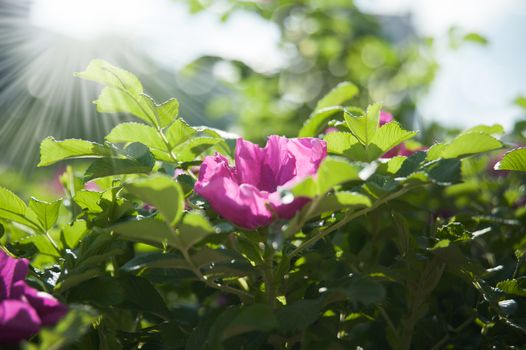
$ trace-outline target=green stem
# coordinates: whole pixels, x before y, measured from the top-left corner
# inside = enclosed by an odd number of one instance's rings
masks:
[[[356,218],[366,214],[374,210],[385,203],[400,196],[404,194],[416,186],[407,186],[394,193],[393,193],[378,200],[370,207],[366,208],[353,212],[347,213],[344,218],[339,221],[331,226],[324,230],[320,230],[313,236],[304,242],[289,254],[289,259],[297,255],[304,250],[309,247],[332,232],[345,225],[352,220]]]
[[[234,294],[238,296],[242,301],[247,300],[251,301],[255,298],[252,295],[242,290],[225,285],[220,284],[208,279],[207,277],[202,274],[200,270],[193,262],[191,258],[186,250],[181,250],[182,253],[186,261],[189,265],[194,274],[198,277],[198,279],[210,287],[220,290],[224,292]]]
[[[267,244],[265,248],[265,255],[263,269],[263,274],[265,286],[265,291],[267,299],[267,303],[272,307],[274,307],[276,298],[275,294],[276,292],[274,282],[274,271],[273,266],[274,250],[270,244]]]

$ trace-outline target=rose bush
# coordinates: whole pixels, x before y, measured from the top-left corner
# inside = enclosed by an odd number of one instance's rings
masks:
[[[0,188],[1,249],[23,259],[13,259],[2,253],[0,296],[0,340],[27,349],[350,349],[520,348],[526,341],[525,226],[526,215],[524,178],[517,171],[496,178],[486,170],[494,155],[514,145],[500,125],[477,126],[427,146],[413,140],[418,133],[406,130],[376,103],[363,110],[348,103],[358,92],[350,82],[338,85],[320,101],[294,139],[271,135],[263,148],[232,134],[201,126],[190,127],[178,114],[179,103],[174,98],[159,104],[146,94],[141,83],[133,74],[96,59],[78,76],[104,85],[96,104],[99,112],[133,115],[139,122],[124,122],[113,128],[101,143],[77,139],[56,140],[48,137],[41,144],[40,167],[80,159],[60,176],[65,197],[48,203],[31,197],[27,202],[7,189]],[[526,171],[524,148],[508,152],[495,167],[502,170]],[[30,287],[28,282],[55,296],[53,300]],[[24,282],[29,261],[31,273]],[[58,321],[57,326],[40,328]]]

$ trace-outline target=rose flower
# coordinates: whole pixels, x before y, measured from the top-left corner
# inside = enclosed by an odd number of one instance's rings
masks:
[[[326,143],[320,139],[312,138],[302,138],[290,139],[274,135],[269,137],[266,145],[263,149],[257,145],[242,139],[237,139],[235,155],[235,166],[231,167],[225,157],[220,154],[206,157],[201,166],[198,180],[195,185],[195,192],[207,199],[213,209],[226,219],[239,226],[248,229],[253,229],[268,225],[275,217],[289,219],[309,201],[305,198],[296,198],[290,203],[284,203],[281,199],[279,188],[287,188],[307,177],[316,173],[321,162],[327,155]]]
[[[28,260],[11,258],[5,252],[0,249],[0,344],[13,344],[28,338],[39,331],[40,327],[54,325],[67,312],[67,308],[56,299],[47,293],[41,292],[31,287],[26,283],[25,278],[28,272]]]

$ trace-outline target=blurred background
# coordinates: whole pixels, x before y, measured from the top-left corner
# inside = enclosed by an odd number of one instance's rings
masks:
[[[192,125],[206,125],[226,129],[257,142],[274,133],[293,137],[320,97],[339,82],[350,80],[360,87],[360,94],[353,104],[363,107],[374,100],[379,102],[407,127],[419,130],[421,141],[428,144],[446,135],[448,128],[463,128],[482,123],[502,123],[509,132],[515,129],[526,111],[526,51],[526,2],[522,0],[294,0],[261,0],[243,1],[221,0],[0,0],[0,185],[15,181],[23,186],[24,176],[37,176],[38,144],[47,136],[62,138],[84,138],[101,141],[115,123],[129,118],[124,115],[98,115],[92,103],[99,90],[94,84],[74,78],[72,73],[83,70],[92,58],[102,58],[139,76],[148,93],[160,101],[176,96],[182,105],[181,115]]]

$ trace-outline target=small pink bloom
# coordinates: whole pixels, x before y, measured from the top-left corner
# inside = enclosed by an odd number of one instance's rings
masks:
[[[392,114],[388,112],[382,111],[380,113],[379,120],[380,126],[381,126],[390,122],[394,120],[394,118]]]
[[[84,184],[84,188],[88,191],[96,192],[100,192],[101,190],[101,189],[98,184],[93,181],[90,181]]]
[[[56,299],[47,293],[40,292],[28,285],[25,280],[28,270],[28,260],[11,258],[4,252],[0,249],[0,344],[13,344],[28,338],[39,331],[40,327],[53,325],[66,314],[67,308]]]
[[[248,229],[252,229],[270,224],[275,213],[279,218],[289,219],[309,201],[304,198],[296,198],[290,203],[282,203],[278,187],[285,188],[307,177],[316,173],[321,162],[327,155],[326,142],[315,138],[302,138],[290,139],[271,135],[265,147],[261,148],[257,145],[242,139],[237,140],[235,156],[235,167],[230,167],[226,158],[220,154],[206,157],[201,166],[198,180],[195,185],[195,192],[208,200],[213,209],[225,218],[237,225]]]
[[[407,148],[405,143],[401,143],[388,151],[381,157],[384,158],[392,158],[396,156],[406,156],[406,157],[410,156],[416,152],[419,151],[424,151],[428,148],[423,146],[412,149]]]
[[[334,132],[338,132],[339,130],[335,127],[329,127],[323,132],[326,134],[332,133]]]

